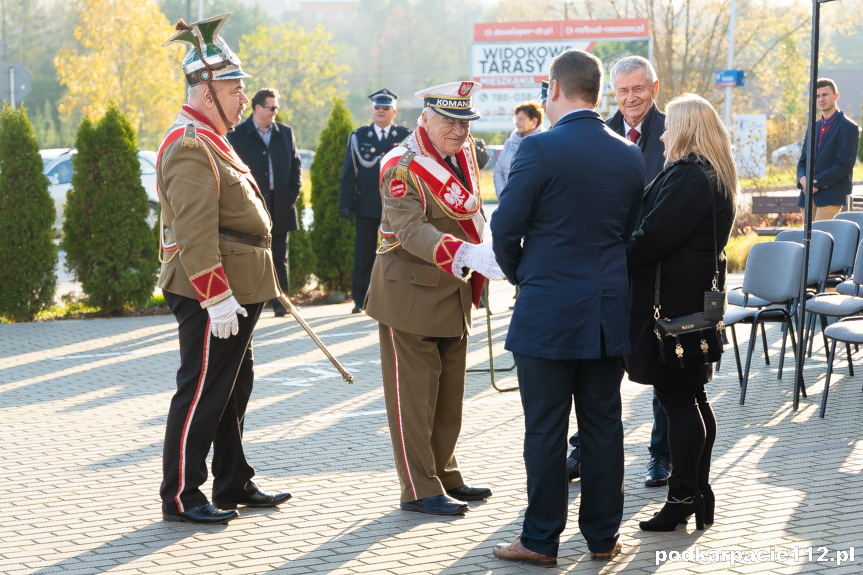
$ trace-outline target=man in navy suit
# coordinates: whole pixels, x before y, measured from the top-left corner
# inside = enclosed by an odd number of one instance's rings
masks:
[[[839,110],[836,103],[839,97],[835,82],[827,78],[819,78],[816,84],[816,105],[823,115],[816,123],[816,147],[813,170],[813,199],[815,207],[814,220],[822,220],[831,219],[840,212],[852,190],[852,173],[856,160],[859,138],[859,127]],[[806,172],[807,152],[810,138],[808,129],[797,168],[798,188],[802,189],[796,204],[804,208],[804,194],[806,187]]]
[[[621,356],[630,352],[628,286],[624,246],[637,224],[645,180],[645,166],[639,147],[608,129],[597,112],[603,80],[602,61],[585,51],[567,50],[556,57],[551,66],[546,110],[553,129],[523,139],[491,223],[495,257],[509,280],[520,287],[505,346],[516,358],[526,428],[524,453],[527,475],[528,504],[521,534],[512,544],[495,546],[494,554],[505,559],[547,565],[556,564],[561,531],[565,528],[569,493],[566,466],[566,437],[573,399],[581,438],[582,484],[579,526],[593,558],[606,561],[621,551],[618,530],[622,519],[624,458],[620,389],[623,372]]]

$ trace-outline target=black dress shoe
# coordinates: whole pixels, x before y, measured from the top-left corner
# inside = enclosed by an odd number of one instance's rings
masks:
[[[474,487],[465,484],[454,489],[447,490],[447,494],[453,498],[462,501],[477,501],[486,499],[493,494],[490,488],[484,486]]]
[[[651,457],[644,483],[646,487],[658,487],[666,485],[671,471],[671,465],[669,461],[660,457]]]
[[[238,517],[239,513],[234,510],[225,511],[210,504],[206,504],[177,514],[173,514],[163,513],[163,520],[171,522],[181,522],[199,524],[224,524]]]
[[[351,313],[353,314],[357,314],[362,313],[362,308],[358,305],[356,305],[352,308]]]
[[[289,492],[274,494],[267,493],[260,490],[240,500],[231,502],[219,502],[215,504],[222,509],[236,509],[238,505],[255,508],[269,508],[276,507],[290,499],[292,495]]]
[[[569,482],[580,477],[580,461],[572,458],[567,458],[566,462],[567,466],[567,475]]]
[[[410,502],[404,502],[400,503],[400,508],[404,510],[414,511],[428,514],[450,516],[463,514],[470,508],[467,504],[452,498],[446,495],[438,495]]]

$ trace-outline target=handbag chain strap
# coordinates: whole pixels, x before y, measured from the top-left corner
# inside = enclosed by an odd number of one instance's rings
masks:
[[[716,215],[715,196],[713,182],[708,176],[710,184],[712,210],[713,228],[714,259],[715,267],[714,275],[712,281],[711,291],[718,292],[718,281],[719,277],[718,262],[718,251],[717,230]],[[654,320],[659,320],[661,316],[660,289],[661,265],[661,259],[655,264],[655,292],[654,315]]]

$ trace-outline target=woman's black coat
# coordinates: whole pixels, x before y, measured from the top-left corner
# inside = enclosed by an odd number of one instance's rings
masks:
[[[627,246],[627,264],[630,274],[631,334],[632,354],[624,359],[630,380],[647,384],[704,384],[713,378],[713,365],[668,371],[659,361],[654,328],[655,271],[656,263],[661,260],[661,316],[671,318],[703,311],[704,292],[711,289],[715,266],[712,205],[716,207],[716,235],[719,253],[719,290],[725,290],[726,260],[724,250],[733,224],[735,208],[731,197],[723,193],[717,184],[713,169],[703,157],[691,154],[666,167],[646,189],[643,199],[640,223]]]

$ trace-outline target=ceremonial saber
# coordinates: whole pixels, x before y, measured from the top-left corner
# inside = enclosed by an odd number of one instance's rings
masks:
[[[331,353],[306,322],[300,315],[298,310],[283,292],[279,292],[278,299],[287,309],[295,319],[329,359],[333,365],[340,373],[347,384],[352,384],[354,380],[353,376],[347,371],[335,356]]]

